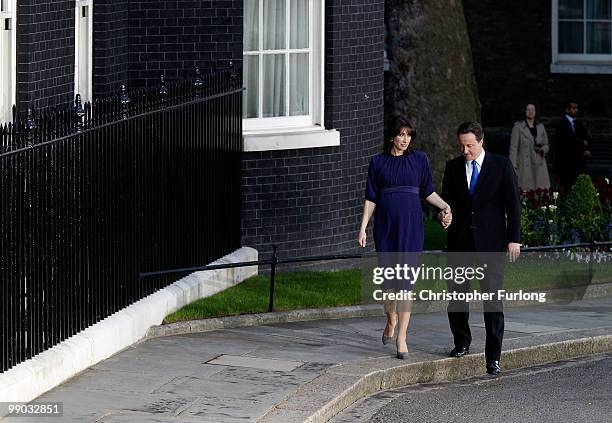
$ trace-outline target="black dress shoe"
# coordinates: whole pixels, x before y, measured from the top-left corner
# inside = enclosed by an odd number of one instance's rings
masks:
[[[451,351],[450,356],[453,357],[461,357],[468,354],[469,352],[469,346],[462,346],[460,347],[456,347]]]
[[[489,375],[494,375],[494,376],[498,375],[501,371],[501,369],[499,365],[499,361],[488,361],[486,365],[486,370]]]

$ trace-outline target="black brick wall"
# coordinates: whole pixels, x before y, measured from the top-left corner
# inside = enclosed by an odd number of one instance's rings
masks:
[[[227,67],[230,60],[240,67],[242,56],[243,0],[149,1],[119,0],[95,0],[94,5],[94,26],[93,93],[95,97],[116,93],[122,83],[127,82],[129,88],[136,88],[156,83],[163,72],[168,80],[182,77],[191,77],[196,63],[204,71]],[[17,93],[18,106],[22,111],[29,103],[38,108],[63,105],[74,100],[74,81],[75,1],[43,1],[25,0],[18,2]]]
[[[95,0],[94,5],[94,54],[93,87],[94,97],[105,96],[119,91],[122,83],[128,83],[128,67],[129,37],[128,18],[129,4],[128,0]]]
[[[612,75],[550,74],[551,53],[551,1],[535,1],[521,0],[513,2],[501,2],[493,0],[464,0],[464,13],[467,21],[482,109],[483,122],[487,125],[509,125],[522,116],[522,106],[529,101],[540,102],[541,114],[545,116],[558,116],[561,112],[561,105],[568,98],[575,98],[580,104],[583,112],[590,115],[612,115]]]
[[[75,0],[62,0],[44,1],[36,0],[19,0],[17,8],[17,100],[18,109],[23,110],[30,104],[39,109],[54,105],[65,104],[73,100],[74,80],[74,39]]]
[[[196,63],[203,70],[219,68],[226,68],[231,59],[238,67],[242,61],[243,0],[141,1],[133,1],[129,2],[129,81],[132,88],[158,83],[160,74],[165,74],[167,80],[185,77],[192,77]]]
[[[383,136],[383,79],[384,1],[378,0],[371,1],[357,0],[348,1],[328,0],[326,4],[325,71],[325,125],[327,129],[336,129],[340,132],[341,146],[335,147],[245,153],[243,163],[243,229],[242,244],[257,248],[265,257],[270,253],[272,242],[279,246],[279,256],[290,257],[353,251],[358,250],[356,238],[362,211],[367,165],[371,156],[379,151]]]

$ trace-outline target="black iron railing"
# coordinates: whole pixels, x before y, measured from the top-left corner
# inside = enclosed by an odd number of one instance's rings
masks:
[[[123,91],[117,95],[82,105],[77,98],[74,107],[38,112],[31,109],[0,128],[0,250],[0,372],[45,350],[175,280],[170,275],[140,279],[139,273],[147,269],[189,267],[221,257],[240,246],[241,122],[241,83],[238,74],[230,70],[196,77],[192,81],[160,82],[159,86],[149,90]]]
[[[144,272],[140,273],[139,278],[143,280],[147,278],[180,274],[189,274],[197,271],[212,270],[257,266],[265,266],[270,268],[268,313],[275,311],[274,304],[275,295],[276,273],[278,265],[300,263],[331,261],[360,259],[368,257],[377,257],[375,252],[364,253],[323,255],[299,257],[286,259],[277,257],[277,246],[273,244],[273,251],[270,259],[261,259],[256,261],[240,262],[225,264],[208,265],[185,268],[169,269],[157,271]],[[580,243],[521,248],[521,252],[534,252],[561,251],[573,249],[584,249],[591,253],[598,250],[606,251],[612,248],[612,242],[592,242],[590,243]],[[438,254],[446,252],[442,250],[427,250],[423,253],[430,253]],[[589,261],[589,273],[592,273],[592,261]]]

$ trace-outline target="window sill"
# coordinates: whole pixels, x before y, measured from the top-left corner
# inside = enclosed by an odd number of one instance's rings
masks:
[[[251,131],[243,133],[243,151],[247,152],[298,149],[307,148],[328,147],[340,145],[340,133],[336,130],[326,130],[318,125],[304,128],[294,128],[282,130],[266,131]]]
[[[596,64],[592,64],[566,63],[551,63],[550,68],[550,72],[560,74],[564,73],[569,74],[612,74],[612,63]]]

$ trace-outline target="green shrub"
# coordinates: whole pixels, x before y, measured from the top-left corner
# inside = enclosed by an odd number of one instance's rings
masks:
[[[577,231],[580,241],[585,242],[596,240],[601,237],[602,219],[603,217],[597,191],[589,176],[582,174],[577,177],[576,183],[571,188],[567,196],[562,203],[561,208],[561,218],[565,232],[569,233]]]

